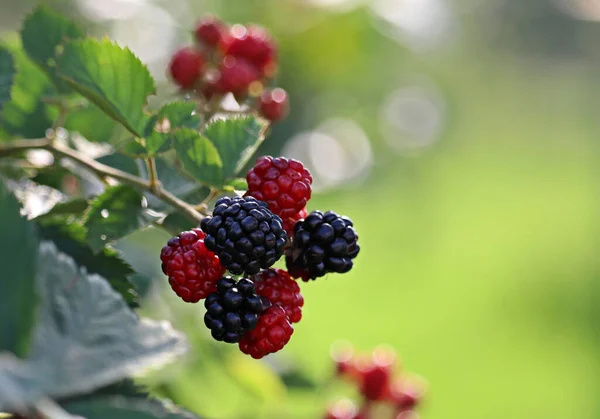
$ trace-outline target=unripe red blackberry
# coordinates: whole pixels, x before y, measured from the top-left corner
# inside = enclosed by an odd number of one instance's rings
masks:
[[[227,25],[216,17],[208,15],[203,18],[196,26],[195,33],[196,40],[200,43],[211,48],[215,48],[220,45],[220,44],[226,35],[228,30]]]
[[[247,174],[248,189],[245,196],[252,196],[259,200],[267,203],[271,211],[283,219],[292,218],[297,218],[299,213],[304,209],[311,196],[312,175],[299,161],[282,157],[263,156],[258,159],[255,165]]]
[[[264,28],[256,26],[245,27],[242,25],[233,25],[228,36],[223,42],[222,49],[224,54],[244,58],[254,65],[261,73],[268,72],[269,68],[273,66],[276,59],[276,46],[269,34]]]
[[[358,236],[354,230],[352,221],[348,218],[329,211],[324,214],[320,211],[314,211],[302,221],[297,222],[294,230],[293,245],[286,250],[286,264],[291,277],[301,278],[305,281],[323,276],[329,272],[344,273],[349,271],[353,266],[353,259],[358,255],[360,248],[358,244]]]
[[[391,387],[389,398],[394,404],[399,411],[409,411],[415,409],[420,402],[423,396],[423,390],[414,383],[406,379],[399,379]]]
[[[210,330],[214,339],[228,343],[237,343],[245,333],[255,328],[259,319],[259,314],[263,312],[265,308],[262,298],[256,294],[254,284],[249,279],[243,278],[237,281],[231,277],[225,277],[217,282],[217,292],[211,293],[205,300],[206,313],[204,319],[206,325]]]
[[[291,279],[289,275],[286,271],[279,269],[268,269],[260,272],[254,277],[256,290],[257,294],[266,298],[273,304],[282,307],[291,323],[296,323],[300,321],[302,317],[302,308],[304,300],[297,282]]]
[[[294,330],[283,309],[277,305],[273,305],[260,316],[256,328],[246,333],[239,342],[239,347],[242,352],[251,355],[254,359],[259,359],[269,354],[279,351],[289,342]]]
[[[229,55],[224,57],[219,68],[220,77],[218,81],[218,87],[222,93],[229,92],[237,96],[242,96],[246,94],[251,83],[260,79],[260,75],[256,67],[247,60],[241,57],[236,57]]]
[[[168,277],[169,283],[174,292],[186,302],[196,302],[204,298],[209,294],[216,291],[216,283],[225,272],[225,268],[221,266],[218,257],[205,246],[203,239],[205,235],[199,228],[191,231],[186,231],[173,238],[162,248],[160,257],[162,262],[162,270]]]
[[[260,114],[269,121],[274,122],[284,119],[289,114],[289,99],[286,91],[280,88],[273,89],[265,89],[260,97],[259,110]]]
[[[295,225],[298,221],[303,220],[307,216],[307,212],[305,208],[301,210],[301,211],[290,217],[282,218],[283,223],[283,227],[289,237],[293,237]]]
[[[190,47],[184,47],[176,52],[172,57],[169,68],[171,76],[177,85],[184,89],[189,89],[194,87],[201,77],[205,62],[203,55],[198,51]]]
[[[388,391],[391,379],[392,372],[389,367],[377,365],[372,365],[366,370],[362,372],[362,379],[360,385],[360,393],[368,400],[375,401],[384,399]]]
[[[261,268],[266,269],[272,266],[282,255],[287,239],[287,235],[282,227],[281,218],[270,211],[265,203],[257,200],[253,197],[223,197],[217,201],[213,212],[213,216],[204,218],[201,223],[202,230],[207,234],[204,240],[206,247],[218,255],[221,264],[234,274],[246,273],[250,275],[258,273]]]

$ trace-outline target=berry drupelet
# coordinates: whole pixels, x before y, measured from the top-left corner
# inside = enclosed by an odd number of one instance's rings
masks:
[[[286,262],[290,275],[301,278],[306,281],[320,277],[330,272],[343,273],[348,272],[353,266],[353,260],[359,252],[358,237],[349,218],[339,215],[332,211],[324,212],[314,211],[302,221],[296,223],[294,233],[293,246],[286,250]]]
[[[205,301],[206,313],[204,319],[206,325],[210,330],[214,339],[228,343],[237,343],[245,333],[255,328],[259,320],[259,315],[265,310],[265,302],[256,294],[254,284],[249,279],[243,278],[236,282],[232,277],[225,277],[217,282],[217,292],[210,294]]]
[[[282,307],[291,323],[296,323],[300,321],[302,317],[302,307],[304,304],[304,300],[297,282],[291,279],[289,274],[285,271],[280,269],[270,269],[262,271],[254,277],[257,294],[266,298],[273,304]]]
[[[266,203],[259,201],[252,197],[223,197],[216,202],[212,217],[207,217],[202,220],[201,227],[206,234],[204,241],[206,247],[218,256],[221,264],[233,274],[240,274],[245,273],[251,275],[258,273],[261,268],[265,269],[271,267],[282,255],[287,239],[287,235],[282,226],[281,218],[270,211]]]
[[[274,89],[268,89],[264,90],[260,97],[259,107],[260,115],[272,122],[280,121],[288,115],[289,111],[289,100],[286,91],[280,88],[276,88]]]
[[[206,235],[199,229],[183,232],[170,240],[167,245],[162,248],[160,257],[162,262],[162,270],[168,276],[170,285],[177,295],[187,302],[196,302],[204,298],[209,294],[216,291],[216,282],[225,274],[225,268],[221,266],[218,257],[205,246],[203,239]]]

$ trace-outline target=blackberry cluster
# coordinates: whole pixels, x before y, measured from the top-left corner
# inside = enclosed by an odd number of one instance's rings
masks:
[[[323,212],[319,211],[314,211],[303,220],[296,223],[294,233],[293,245],[286,250],[286,262],[290,275],[301,278],[306,281],[320,277],[330,272],[347,273],[353,266],[353,259],[358,255],[360,248],[357,242],[359,237],[353,227],[353,221],[332,211]]]
[[[270,269],[262,271],[254,277],[257,294],[266,298],[273,304],[277,305],[283,308],[288,318],[291,323],[296,323],[300,321],[302,317],[302,308],[304,300],[297,282],[293,280],[287,272],[281,269]]]
[[[266,203],[259,201],[252,197],[224,197],[217,201],[213,212],[213,216],[204,218],[201,223],[201,228],[206,234],[204,241],[206,247],[218,256],[221,264],[233,274],[245,274],[252,275],[273,265],[282,255],[287,239],[287,235],[282,226],[281,218],[270,211]]]
[[[256,293],[253,282],[248,279],[243,278],[236,282],[232,277],[225,277],[217,282],[217,292],[210,294],[205,301],[206,313],[204,319],[206,325],[210,330],[214,339],[228,343],[234,343],[239,342],[243,335],[256,327],[259,320],[259,315],[264,311],[266,303]]]

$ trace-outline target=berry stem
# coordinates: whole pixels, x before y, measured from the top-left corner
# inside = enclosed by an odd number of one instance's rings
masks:
[[[103,164],[75,150],[58,143],[54,143],[48,138],[43,139],[21,140],[16,140],[0,143],[0,156],[11,155],[11,154],[32,149],[45,149],[58,156],[68,158],[89,169],[101,178],[110,177],[129,185],[149,192],[158,198],[184,213],[192,219],[198,222],[202,220],[204,216],[194,209],[194,207],[162,188],[156,180],[154,185],[149,181],[112,167]]]
[[[146,160],[150,186],[153,190],[160,189],[160,184],[158,180],[156,165],[154,158],[150,157],[149,156]]]

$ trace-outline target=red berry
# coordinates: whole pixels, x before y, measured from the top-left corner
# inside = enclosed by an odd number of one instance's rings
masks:
[[[220,20],[213,16],[206,16],[196,25],[195,36],[197,41],[205,45],[213,48],[219,45],[227,33],[227,26]]]
[[[422,398],[423,391],[414,384],[406,380],[400,380],[392,386],[390,393],[390,399],[400,411],[411,411],[418,405]]]
[[[325,419],[363,419],[366,417],[362,413],[358,411],[358,407],[351,401],[347,399],[343,399],[336,402],[328,408],[326,414]]]
[[[287,232],[288,236],[288,237],[293,236],[294,228],[295,224],[299,221],[304,219],[307,215],[307,212],[305,208],[293,216],[289,217],[286,217],[282,219],[283,223],[283,227],[286,232]]]
[[[174,54],[170,63],[170,72],[174,82],[182,88],[187,89],[192,88],[200,78],[205,62],[203,55],[199,52],[190,47],[184,47]]]
[[[255,277],[255,285],[257,294],[266,297],[271,303],[282,307],[285,311],[288,318],[291,323],[296,323],[300,321],[302,317],[302,308],[304,300],[299,287],[296,281],[292,280],[287,272],[281,269],[270,269],[259,272]]]
[[[225,55],[230,55],[245,58],[258,68],[263,73],[273,71],[267,71],[273,67],[276,60],[276,48],[274,43],[268,32],[263,28],[257,26],[245,27],[241,25],[234,25],[231,29],[228,37],[224,40],[222,48]]]
[[[289,114],[289,102],[287,92],[280,88],[276,88],[272,90],[268,89],[263,91],[260,98],[259,110],[263,117],[270,121],[278,121],[283,119]]]
[[[258,159],[254,167],[248,172],[246,177],[248,185],[246,196],[254,196],[257,200],[266,202],[273,213],[284,219],[298,217],[299,213],[304,209],[311,196],[312,177],[309,171],[297,160],[280,157],[263,156]]]
[[[289,342],[294,330],[286,315],[285,311],[277,305],[273,305],[263,313],[260,317],[256,328],[246,333],[241,339],[239,343],[239,347],[242,352],[251,355],[254,359],[259,359],[271,353],[279,351]]]
[[[199,229],[193,229],[189,231],[185,231],[170,240],[167,245],[163,247],[161,252],[162,270],[168,276],[170,285],[177,295],[187,302],[197,302],[201,299],[206,298],[208,294],[216,292],[216,284],[225,272],[225,268],[221,266],[218,257],[206,248],[203,241],[205,234]]]
[[[382,400],[386,395],[389,388],[391,376],[391,370],[384,366],[374,365],[362,372],[362,380],[360,390],[364,397],[368,400]]]
[[[225,56],[219,68],[220,74],[218,85],[222,93],[229,92],[233,93],[235,95],[243,95],[247,92],[249,85],[253,82],[258,80],[260,76],[256,67],[244,58],[231,56]]]

